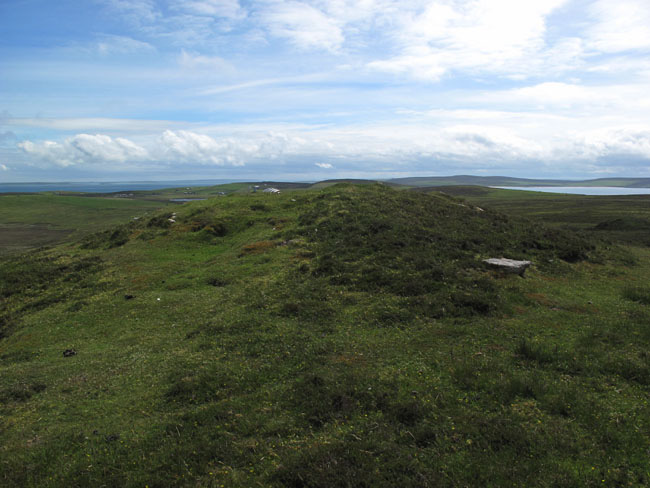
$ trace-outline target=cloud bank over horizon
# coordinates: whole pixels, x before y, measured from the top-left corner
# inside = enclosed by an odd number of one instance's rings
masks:
[[[55,4],[29,0],[16,6],[0,5],[0,23],[8,39],[0,49],[0,65],[5,81],[0,100],[0,177],[5,181],[88,178],[113,179],[172,177],[239,178],[257,174],[266,178],[369,177],[473,173],[555,177],[650,176],[650,4],[642,0],[327,0],[129,0],[95,0],[87,5],[67,0]]]

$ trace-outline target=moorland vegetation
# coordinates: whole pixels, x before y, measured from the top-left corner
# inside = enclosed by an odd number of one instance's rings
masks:
[[[342,184],[283,192],[278,195],[239,193],[165,208],[56,246],[0,259],[0,485],[5,486],[215,486],[363,487],[564,486],[642,486],[650,484],[650,405],[650,305],[648,231],[627,223],[632,205],[598,207],[603,200],[593,200],[589,223],[582,205],[554,220],[548,197],[518,196],[529,203],[515,207],[506,191],[411,192],[380,185]],[[502,256],[533,261],[524,278],[488,270],[482,259]]]

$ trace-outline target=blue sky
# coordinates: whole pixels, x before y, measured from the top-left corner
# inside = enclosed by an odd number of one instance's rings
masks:
[[[288,0],[3,0],[0,6],[0,181],[149,180],[214,178],[310,180],[337,177],[382,177],[465,174],[579,178],[617,176],[650,176],[650,3],[646,0]]]

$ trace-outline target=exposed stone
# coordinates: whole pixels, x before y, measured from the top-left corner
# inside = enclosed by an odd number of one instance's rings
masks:
[[[77,354],[75,350],[73,349],[67,349],[63,352],[63,356],[65,357],[69,357],[73,356]]]
[[[497,268],[505,272],[510,273],[517,274],[523,277],[525,270],[533,263],[530,261],[522,261],[505,258],[492,258],[483,260],[487,264]]]

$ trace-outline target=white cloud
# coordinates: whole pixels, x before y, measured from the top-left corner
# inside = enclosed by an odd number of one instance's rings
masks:
[[[241,19],[246,17],[246,11],[240,5],[238,0],[203,0],[181,1],[176,0],[173,4],[173,8],[186,11],[198,15],[221,17],[231,19]]]
[[[153,22],[161,17],[161,14],[156,7],[155,0],[103,0],[109,10],[119,14],[121,18],[132,24],[139,26],[144,24]]]
[[[591,74],[612,76],[623,79],[634,79],[638,80],[642,78],[650,82],[650,61],[647,57],[631,56],[623,56],[613,57],[609,56],[604,60],[594,62],[585,67],[586,71]]]
[[[428,3],[423,10],[415,9],[413,4],[398,16],[393,34],[396,45],[400,47],[398,54],[387,59],[373,61],[367,64],[372,69],[397,73],[405,73],[421,79],[436,80],[451,70],[474,70],[520,76],[525,75],[532,69],[537,70],[557,62],[544,54],[548,47],[545,40],[547,16],[567,1],[565,0],[531,0],[524,2],[517,0],[474,0],[468,1],[441,0]],[[581,51],[574,41],[573,50]],[[567,41],[561,40],[564,47]]]
[[[239,166],[244,164],[244,158],[247,153],[254,152],[257,147],[253,145],[245,146],[237,145],[234,140],[227,138],[217,140],[207,135],[182,130],[176,131],[167,130],[161,135],[159,150],[160,157],[166,160],[187,163],[223,165],[230,165]]]
[[[626,164],[629,156],[644,159],[646,164],[650,158],[650,128],[608,128],[575,134],[571,143],[571,151],[575,157],[592,161],[604,158],[614,158],[607,163],[617,165]]]
[[[223,74],[223,73],[232,74],[235,72],[235,68],[229,62],[222,58],[217,56],[207,56],[182,50],[178,60],[179,66],[185,70],[208,70]]]
[[[158,135],[152,134],[139,145],[125,138],[114,138],[104,135],[79,134],[59,143],[51,141],[38,142],[24,141],[18,144],[32,165],[60,166],[103,165],[104,169],[122,167],[130,171],[139,168],[163,168],[238,167],[264,168],[273,173],[293,166],[293,171],[308,172],[308,167],[330,170],[336,169],[338,175],[348,171],[374,171],[378,168],[394,171],[421,171],[439,164],[458,172],[494,168],[520,168],[523,161],[530,167],[528,172],[544,173],[545,168],[553,167],[565,172],[568,166],[602,172],[615,167],[621,172],[650,163],[650,126],[585,128],[581,130],[564,130],[566,120],[560,119],[556,131],[548,130],[541,132],[525,127],[526,116],[503,118],[499,112],[487,112],[484,120],[477,116],[479,112],[467,111],[457,115],[456,124],[448,116],[440,127],[435,123],[420,123],[393,125],[354,126],[338,128],[276,130],[269,132],[234,127],[218,135],[182,130],[168,130]]]
[[[586,87],[578,85],[556,82],[547,82],[536,85],[524,87],[508,91],[507,95],[518,101],[526,101],[542,107],[550,105],[569,107],[579,103],[593,100],[593,91]]]
[[[309,49],[316,48],[334,52],[340,49],[344,41],[344,37],[341,26],[337,25],[336,20],[319,9],[304,2],[290,1],[286,2],[274,2],[260,12],[260,19],[264,25],[273,36],[287,39],[296,46],[302,49]]]
[[[587,38],[590,47],[600,52],[613,53],[630,50],[650,48],[650,4],[645,0],[596,0],[588,9],[596,22],[587,29]]]
[[[115,138],[105,135],[78,134],[60,143],[52,141],[45,141],[38,143],[23,141],[17,144],[24,152],[38,161],[64,167],[68,166],[88,164],[119,163],[124,163],[128,161],[141,161],[149,158],[147,150],[127,139],[119,137]]]
[[[103,55],[122,54],[127,54],[140,51],[155,51],[155,48],[151,44],[128,37],[124,36],[108,35],[102,35],[96,46],[97,52]]]
[[[551,114],[567,116],[576,121],[580,118],[598,117],[602,119],[627,119],[627,124],[637,120],[642,121],[647,121],[647,111],[650,107],[650,95],[645,84],[622,84],[584,85],[572,83],[549,82],[508,90],[486,92],[479,95],[471,95],[467,98],[477,102],[485,102],[498,106],[506,106],[515,107],[519,110],[542,111]]]

